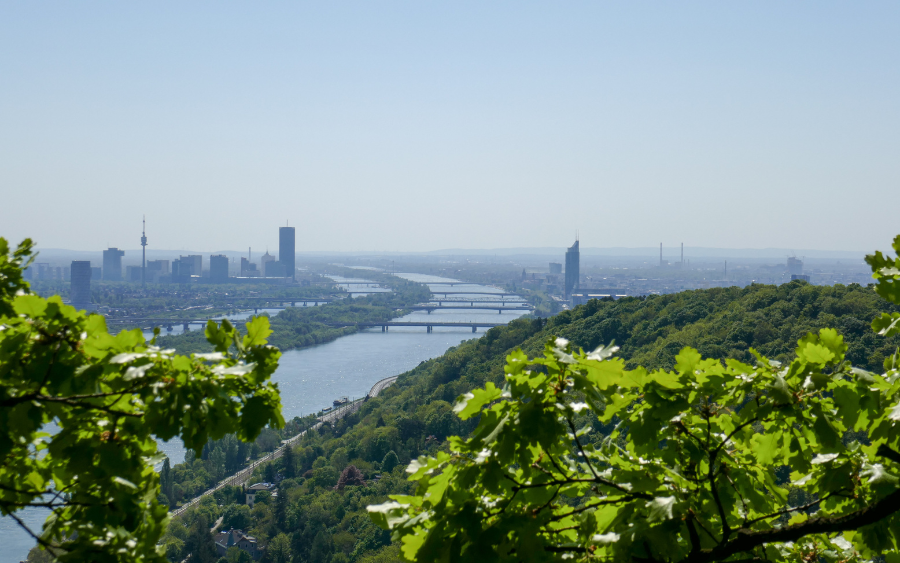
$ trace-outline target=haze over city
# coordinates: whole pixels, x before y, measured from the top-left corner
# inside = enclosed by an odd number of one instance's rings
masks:
[[[275,240],[261,225],[289,223],[297,228],[298,251],[416,251],[567,246],[576,228],[589,247],[651,247],[664,240],[691,246],[865,251],[893,234],[894,224],[878,220],[877,202],[897,201],[900,137],[897,4],[891,2],[792,4],[765,2],[746,4],[680,3],[676,5],[567,3],[549,10],[538,4],[291,3],[118,5],[53,3],[5,3],[0,9],[0,183],[4,196],[0,222],[11,241],[33,236],[41,247],[87,250],[136,247],[136,226],[146,213],[154,248],[211,250],[271,247]]]

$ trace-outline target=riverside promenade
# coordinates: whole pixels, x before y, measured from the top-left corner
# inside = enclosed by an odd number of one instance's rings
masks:
[[[317,429],[326,423],[330,423],[352,413],[356,412],[368,398],[376,397],[387,387],[396,381],[398,376],[391,376],[376,382],[365,397],[340,406],[318,417],[318,422],[306,430],[282,442],[282,446],[250,464],[249,466],[219,482],[219,483],[170,513],[174,518],[199,502],[202,497],[212,494],[226,486],[237,486],[246,483],[251,477],[255,468],[262,464],[278,459],[283,455],[285,448],[291,447],[309,431]]]

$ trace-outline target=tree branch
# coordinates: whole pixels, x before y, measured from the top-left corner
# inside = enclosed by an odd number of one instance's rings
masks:
[[[574,440],[578,448],[578,449],[595,479],[600,479],[597,473],[594,469],[590,460],[583,448],[577,436],[577,431],[571,419],[567,418],[567,422],[569,426],[572,431]]]
[[[688,510],[688,515],[686,520],[691,546],[691,554],[699,553],[701,546],[698,532],[694,524],[695,516],[692,510]]]
[[[713,457],[716,457],[718,454],[731,439],[735,434],[744,428],[748,425],[759,420],[756,417],[743,423],[738,426],[730,433],[726,437],[715,449],[713,453]]]
[[[751,530],[744,528],[739,529],[732,541],[723,540],[717,547],[692,554],[682,560],[682,563],[708,563],[724,560],[736,554],[749,552],[758,547],[768,543],[780,543],[796,541],[808,535],[835,533],[856,530],[862,527],[876,523],[900,510],[900,490],[897,490],[879,501],[864,508],[841,516],[821,517],[813,518],[803,522],[779,528],[766,530]],[[883,455],[889,459],[900,458],[900,454],[893,450],[887,449]],[[879,448],[880,454],[883,448]]]
[[[886,458],[896,463],[900,463],[900,453],[883,444],[879,446],[875,454]]]
[[[811,502],[805,505],[790,508],[756,518],[745,523],[742,527],[745,528],[760,521],[775,517],[777,517],[797,511],[806,510],[831,497],[837,495],[842,491],[836,491],[830,493],[819,499]]]
[[[719,514],[722,524],[722,543],[727,542],[731,533],[731,528],[727,521],[727,517],[722,503],[718,491],[715,478],[714,463],[715,459],[715,455],[711,453],[710,455],[708,476],[711,492]]]

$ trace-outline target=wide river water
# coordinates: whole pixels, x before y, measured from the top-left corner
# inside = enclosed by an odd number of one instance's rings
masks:
[[[427,333],[425,327],[393,327],[384,333],[379,329],[364,330],[322,345],[284,352],[273,377],[281,392],[284,419],[288,420],[331,406],[333,400],[343,396],[355,398],[364,396],[378,380],[410,370],[423,361],[442,355],[446,350],[466,340],[482,336],[486,329],[473,333],[469,327],[435,327],[432,333]],[[527,311],[515,310],[510,311],[449,309],[437,310],[430,314],[425,311],[417,311],[395,320],[400,321],[470,322],[504,323],[521,316]],[[0,552],[0,563],[17,563],[25,558],[34,541],[10,518],[0,518],[0,536],[6,540],[7,547]],[[434,286],[433,290],[491,292],[502,293],[499,289],[473,284]],[[179,440],[160,445],[175,464],[184,459],[184,449]],[[18,513],[35,531],[46,517],[46,511],[30,510]],[[457,280],[419,274],[396,274],[402,278],[422,283],[453,282]],[[353,284],[348,288],[354,292],[369,289],[364,279],[358,284]],[[472,295],[468,297],[477,300],[493,299],[489,295]],[[520,304],[513,299],[507,298],[507,305]],[[454,295],[449,298],[464,299],[466,295]],[[246,318],[247,314],[236,316],[230,318]],[[350,281],[342,278],[334,278],[338,281]]]

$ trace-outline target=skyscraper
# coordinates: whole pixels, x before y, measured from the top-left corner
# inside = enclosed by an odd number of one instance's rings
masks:
[[[124,251],[116,248],[109,248],[103,252],[103,265],[102,276],[104,280],[111,281],[122,281],[122,264],[121,257],[124,256]]]
[[[271,255],[267,251],[260,259],[260,267],[261,275],[268,277],[267,271],[269,270],[268,264],[270,262],[275,262],[275,257]]]
[[[187,256],[179,256],[180,266],[179,275],[184,276],[201,276],[202,272],[202,255],[189,255]]]
[[[580,269],[580,261],[579,242],[577,238],[573,245],[567,251],[565,257],[565,297],[569,297],[573,289],[577,289],[579,285]]]
[[[91,263],[88,261],[72,261],[71,265],[70,300],[71,304],[77,308],[80,308],[91,303],[91,280],[92,274]]]
[[[278,258],[285,270],[284,276],[294,278],[295,276],[295,228],[291,227],[279,227],[279,251]]]
[[[229,260],[227,256],[223,255],[212,255],[210,258],[210,277],[211,281],[218,281],[220,282],[227,281],[229,270]]]

